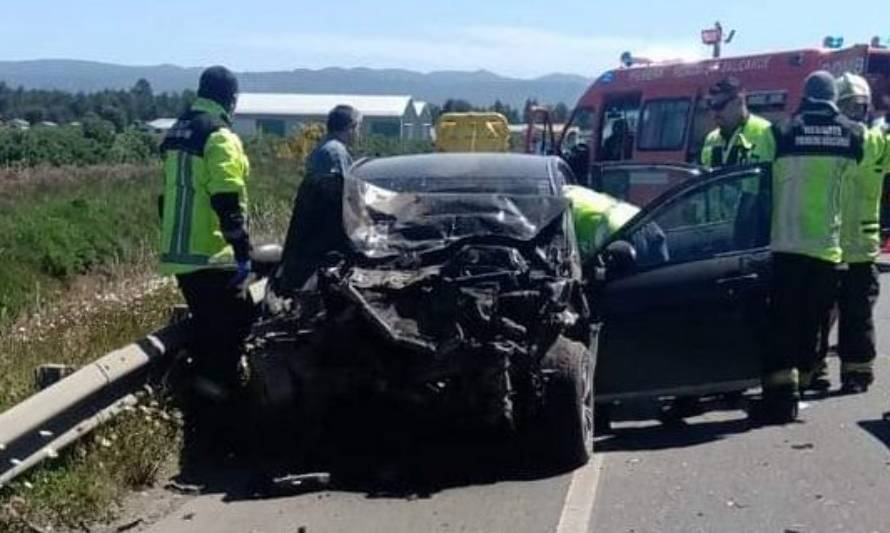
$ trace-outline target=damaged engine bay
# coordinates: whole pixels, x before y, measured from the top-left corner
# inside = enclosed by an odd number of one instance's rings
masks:
[[[343,223],[352,253],[330,255],[307,285],[286,295],[271,296],[280,301],[257,322],[248,343],[248,363],[265,407],[293,412],[303,424],[316,424],[337,401],[385,398],[401,410],[417,412],[475,429],[515,433],[540,431],[578,433],[567,461],[584,462],[592,435],[592,379],[596,339],[581,286],[579,262],[566,199],[559,196],[492,194],[394,192],[353,176],[343,179]],[[565,411],[554,416],[550,409]]]

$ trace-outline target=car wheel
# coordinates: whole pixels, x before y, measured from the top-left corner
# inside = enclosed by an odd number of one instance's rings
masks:
[[[583,344],[569,340],[560,336],[547,352],[543,362],[544,369],[548,377],[546,382],[544,404],[541,414],[545,431],[542,436],[548,454],[556,466],[572,468],[582,465],[588,461],[593,452],[594,420],[594,367],[593,356]]]

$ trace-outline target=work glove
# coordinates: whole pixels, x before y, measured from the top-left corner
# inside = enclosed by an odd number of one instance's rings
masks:
[[[237,269],[235,275],[230,280],[228,284],[228,289],[236,288],[240,290],[243,290],[248,279],[251,273],[251,260],[237,261]]]

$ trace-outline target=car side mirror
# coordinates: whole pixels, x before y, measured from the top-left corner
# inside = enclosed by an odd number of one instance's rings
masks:
[[[607,271],[616,272],[625,272],[631,269],[636,265],[637,259],[637,252],[633,245],[626,241],[619,240],[611,243],[607,246],[603,254],[603,260]]]

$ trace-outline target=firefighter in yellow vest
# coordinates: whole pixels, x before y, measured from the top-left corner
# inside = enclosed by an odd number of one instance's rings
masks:
[[[750,164],[761,162],[766,163],[774,160],[776,148],[770,122],[751,113],[747,108],[746,95],[740,81],[732,76],[722,80],[709,89],[708,105],[718,126],[706,137],[700,157],[700,165],[711,168],[717,168],[725,166]]]
[[[769,344],[763,359],[763,399],[749,413],[754,421],[771,424],[787,423],[797,419],[799,395],[818,363],[819,328],[829,313],[834,298],[837,270],[843,259],[841,244],[842,186],[860,164],[873,156],[863,136],[864,130],[838,112],[835,79],[829,72],[816,71],[805,81],[803,101],[790,121],[775,129],[776,158],[773,164],[773,204],[771,229],[772,277],[770,292],[770,325]]]
[[[164,190],[160,204],[162,227],[160,258],[162,273],[175,275],[193,318],[195,332],[191,351],[196,361],[196,389],[205,398],[220,400],[228,398],[236,383],[240,347],[250,325],[253,309],[243,289],[251,267],[249,254],[251,247],[247,223],[247,200],[246,181],[249,171],[249,164],[240,140],[230,129],[238,91],[237,79],[227,68],[216,66],[202,72],[196,101],[178,120],[166,136],[161,146],[164,160]]]
[[[712,168],[772,162],[775,156],[775,141],[770,122],[750,112],[747,106],[746,94],[740,81],[732,76],[718,82],[710,88],[707,103],[717,127],[706,136],[700,156],[700,164],[705,167]],[[720,206],[721,210],[720,219],[731,218],[735,213],[739,196],[743,191],[739,190],[733,195],[709,198],[711,205]],[[704,218],[704,202],[697,209],[694,222],[702,222]],[[755,186],[756,182],[751,180],[745,186]],[[725,195],[730,192],[724,188],[721,192]],[[756,190],[746,191],[756,193]]]
[[[872,310],[879,293],[879,274],[875,263],[880,251],[880,205],[884,176],[890,169],[890,150],[883,130],[875,128],[865,131],[865,153],[869,155],[844,184],[841,239],[841,246],[847,270],[841,270],[838,296],[839,326],[838,352],[841,362],[841,390],[845,393],[864,393],[874,380],[873,363],[876,355],[875,342],[875,330]],[[866,79],[848,72],[838,79],[838,107],[842,114],[866,128],[872,100],[871,90]]]
[[[568,185],[563,188],[564,195],[571,201],[572,216],[582,263],[586,263],[614,232],[621,228],[626,222],[639,212],[639,208],[630,204],[618,200],[608,195],[577,185]]]

